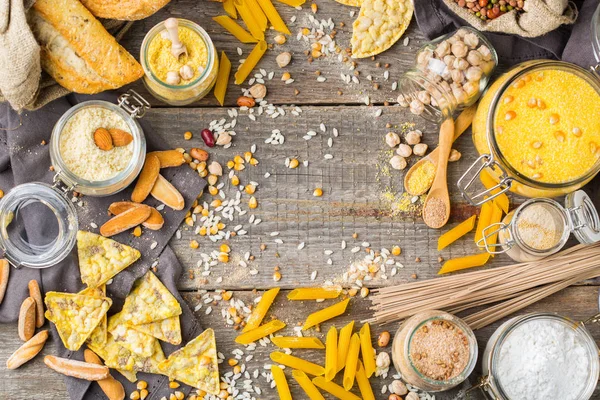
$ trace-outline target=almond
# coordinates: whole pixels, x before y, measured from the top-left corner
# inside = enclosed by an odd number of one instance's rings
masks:
[[[164,204],[175,210],[182,210],[184,207],[184,200],[180,192],[169,182],[161,175],[159,174],[158,178],[151,192],[152,196]]]
[[[182,153],[176,150],[167,150],[165,151],[157,151],[148,153],[148,156],[151,155],[158,157],[160,164],[160,168],[175,167],[180,166],[186,162]]]
[[[33,358],[43,349],[44,345],[47,340],[48,336],[48,330],[44,330],[39,332],[29,340],[25,343],[18,349],[9,357],[6,363],[8,369],[12,370],[17,368],[24,364]]]
[[[28,282],[28,286],[30,297],[34,299],[36,307],[36,327],[39,328],[44,325],[45,321],[44,310],[44,305],[40,288],[38,283],[35,279]]]
[[[152,208],[146,205],[139,204],[135,207],[133,207],[126,211],[112,218],[100,227],[100,232],[102,236],[109,237],[121,233],[142,223],[150,216]]]
[[[10,270],[10,266],[9,262],[5,259],[0,259],[0,304],[2,303],[7,287],[9,278]]]
[[[192,158],[201,162],[204,161],[208,160],[209,156],[208,152],[202,149],[198,148],[193,148],[190,150],[190,154]]]
[[[164,219],[162,215],[155,208],[151,207],[151,213],[149,217],[141,224],[149,229],[153,230],[157,230],[161,229],[164,224]],[[114,202],[109,207],[109,212],[115,215],[118,215],[130,209],[139,205],[138,203],[128,202]]]
[[[146,199],[155,183],[160,171],[160,162],[157,156],[147,153],[145,162],[137,181],[136,185],[132,193],[131,198],[132,202],[141,203]]]
[[[109,369],[105,366],[98,365],[90,363],[62,358],[50,355],[47,355],[44,359],[44,363],[50,368],[64,375],[91,381],[96,381],[104,379],[109,376]]]
[[[32,338],[35,330],[36,320],[35,314],[36,310],[35,300],[28,296],[23,302],[20,309],[18,321],[18,333],[20,338],[25,342]]]
[[[237,105],[240,107],[248,107],[250,108],[255,106],[255,101],[253,98],[244,96],[240,96],[237,100]]]
[[[113,145],[117,147],[121,147],[127,145],[133,141],[133,136],[129,133],[120,129],[116,128],[108,129],[111,136]]]
[[[118,381],[110,375],[106,378],[98,381],[99,385],[108,398],[110,400],[123,400],[125,397],[125,391],[123,385]],[[88,363],[99,365],[103,366],[103,364],[99,357],[92,351],[88,349],[84,349],[84,360]]]
[[[97,147],[105,151],[110,151],[113,147],[113,142],[112,137],[108,130],[104,128],[98,128],[94,133],[94,141]]]

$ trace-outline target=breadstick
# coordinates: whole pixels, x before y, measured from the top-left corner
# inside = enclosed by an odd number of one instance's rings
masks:
[[[50,368],[64,375],[91,381],[96,381],[104,379],[110,375],[109,370],[106,366],[98,365],[80,361],[57,357],[48,354],[44,359],[45,364]]]
[[[125,396],[125,391],[122,384],[110,375],[106,378],[98,381],[100,387],[107,396],[109,400],[123,400]],[[86,362],[99,365],[103,365],[103,364],[99,357],[92,351],[88,349],[84,349],[84,358]]]
[[[7,368],[11,370],[15,369],[19,367],[33,358],[42,350],[48,337],[48,330],[44,330],[39,332],[28,341],[25,343],[10,356],[6,362]]]
[[[44,325],[45,321],[44,310],[44,304],[42,298],[41,291],[38,282],[35,280],[31,280],[28,285],[30,297],[34,299],[36,307],[36,327],[39,328]]]
[[[20,309],[18,321],[18,333],[20,338],[25,342],[31,339],[35,331],[36,321],[36,307],[35,300],[31,297],[27,297],[23,302]]]
[[[9,262],[5,259],[0,259],[0,304],[2,303],[7,287],[8,283],[10,270],[10,266]]]

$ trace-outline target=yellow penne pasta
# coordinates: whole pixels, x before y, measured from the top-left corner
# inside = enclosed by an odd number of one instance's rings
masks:
[[[326,337],[326,349],[325,372],[325,377],[327,381],[333,380],[337,372],[337,357],[338,335],[337,329],[333,325],[329,330]]]
[[[287,325],[281,321],[277,320],[274,320],[248,332],[245,332],[238,336],[235,340],[236,343],[246,345],[251,343],[284,328]]]
[[[318,390],[307,375],[303,372],[298,370],[293,370],[292,375],[293,377],[308,396],[310,400],[326,400],[323,396]]]
[[[348,350],[347,357],[345,361],[345,367],[343,379],[343,386],[345,390],[350,390],[354,384],[355,377],[358,360],[360,349],[360,339],[359,335],[355,333],[352,336]]]
[[[368,378],[374,373],[376,368],[375,357],[375,353],[372,344],[371,340],[370,325],[366,322],[360,330],[360,336],[362,357],[366,374]]]
[[[248,76],[261,59],[267,49],[267,45],[265,41],[261,39],[256,45],[244,62],[235,74],[235,83],[239,85],[239,84],[243,83]]]
[[[291,34],[291,33],[283,20],[270,0],[257,0],[264,13],[272,25],[274,29],[282,33]]]
[[[260,28],[263,32],[266,30],[268,21],[266,16],[260,6],[256,0],[243,0],[246,1],[251,12],[255,20]]]
[[[243,0],[234,0],[234,4],[239,14],[246,25],[247,29],[249,30],[253,37],[259,40],[264,40],[264,30],[261,29],[258,23],[255,19],[253,14],[250,9],[247,2]]]
[[[326,381],[324,377],[315,377],[312,381],[315,386],[326,391],[335,397],[341,400],[361,400],[359,397],[341,387],[333,382]]]
[[[339,333],[338,344],[338,351],[337,372],[344,368],[346,358],[350,344],[351,339],[354,325],[354,321],[352,321],[342,328]]]
[[[326,299],[330,299],[337,298],[341,294],[342,290],[341,286],[336,285],[332,286],[309,288],[300,288],[292,290],[287,296],[288,300],[309,300]]]
[[[302,5],[307,1],[305,0],[277,0],[280,2],[284,4],[288,5],[292,7],[298,7]]]
[[[224,15],[220,16],[213,17],[213,20],[224,28],[241,42],[244,43],[255,43],[259,40],[255,38],[231,18],[228,16]]]
[[[226,13],[232,18],[237,19],[237,12],[235,7],[234,0],[224,0],[223,3],[223,8]]]
[[[361,395],[363,400],[376,400],[370,383],[363,366],[359,359],[356,374],[356,380],[358,384]]]
[[[231,63],[223,50],[222,50],[219,64],[219,68],[215,85],[213,92],[215,97],[221,106],[225,105],[224,104],[224,100],[227,88],[231,67]]]
[[[292,337],[276,336],[271,339],[272,343],[281,348],[285,348],[294,349],[298,348],[311,349],[324,349],[325,346],[318,337]]]
[[[257,304],[248,318],[246,322],[246,325],[242,331],[243,332],[247,332],[256,328],[260,326],[261,323],[273,302],[276,296],[279,292],[280,288],[273,288],[263,293],[262,297],[258,304]]]
[[[350,299],[346,299],[329,307],[313,313],[308,316],[302,329],[305,330],[311,327],[333,318],[340,315],[344,313],[346,309]]]
[[[325,370],[322,366],[316,364],[291,355],[286,354],[281,352],[272,352],[269,357],[275,362],[286,366],[295,369],[302,371],[310,375],[316,376],[320,376],[324,374]]]
[[[280,400],[292,400],[291,394],[287,380],[283,371],[280,367],[274,365],[270,367],[276,386],[279,397]]]

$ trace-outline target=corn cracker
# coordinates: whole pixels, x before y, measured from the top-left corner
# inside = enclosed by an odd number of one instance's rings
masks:
[[[179,316],[172,317],[162,320],[140,325],[129,325],[129,327],[154,337],[158,339],[175,345],[179,345],[182,339],[181,334],[181,330]]]
[[[108,324],[108,331],[112,336],[115,342],[133,353],[141,357],[150,357],[154,352],[154,344],[155,338],[145,333],[129,328],[122,320],[119,313],[110,317]]]
[[[104,316],[98,325],[91,334],[87,341],[98,345],[102,345],[106,343],[108,333],[107,328],[107,315]],[[78,294],[99,297],[106,297],[106,285],[104,284],[96,288],[87,288],[79,292]]]

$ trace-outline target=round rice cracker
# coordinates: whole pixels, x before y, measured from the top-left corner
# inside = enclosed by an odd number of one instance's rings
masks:
[[[363,0],[334,0],[337,2],[344,5],[356,7],[361,7]]]
[[[412,18],[414,9],[413,4],[411,0],[363,0],[358,18],[353,22],[353,33],[351,41],[352,49],[352,58],[366,58],[379,54],[388,49],[401,38],[408,27]],[[374,19],[380,20],[383,15],[384,20],[376,29],[378,30],[376,38],[372,38],[373,24]]]

